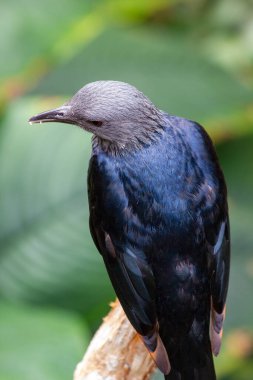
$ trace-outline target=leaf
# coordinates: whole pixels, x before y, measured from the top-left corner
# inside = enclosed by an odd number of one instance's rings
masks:
[[[14,300],[20,300],[33,303],[58,305],[90,313],[100,305],[106,306],[113,296],[112,289],[102,262],[101,256],[97,253],[90,236],[88,225],[88,210],[86,190],[86,175],[90,152],[90,135],[83,133],[80,129],[65,125],[28,126],[28,117],[40,109],[47,108],[48,104],[23,100],[13,105],[1,131],[0,160],[1,176],[0,180],[1,196],[0,245],[1,249],[0,264],[0,293],[3,297]]]
[[[224,71],[206,61],[197,49],[195,40],[184,33],[155,28],[136,27],[134,28],[121,28],[109,30],[101,35],[72,59],[53,70],[40,82],[39,86],[35,87],[32,93],[42,95],[71,95],[86,83],[98,80],[110,79],[126,81],[136,86],[152,99],[154,103],[164,110],[172,114],[176,114],[197,120],[203,123],[229,117],[248,105],[252,99],[252,91],[244,87]],[[251,129],[253,118],[251,114]]]
[[[51,66],[63,61],[73,55],[79,48],[93,39],[104,29],[105,18],[95,12],[90,11],[91,2],[89,0],[85,2],[74,1],[70,2],[63,0],[60,5],[56,3],[52,3],[46,0],[42,3],[38,3],[35,8],[32,0],[22,0],[14,4],[11,2],[4,4],[1,10],[2,21],[0,24],[0,34],[4,40],[0,47],[0,55],[5,58],[3,66],[0,63],[0,77],[3,83],[0,89],[0,114],[4,109],[6,103],[10,100],[23,93],[32,87],[37,83],[38,79],[45,75]],[[92,1],[92,7],[96,6],[96,1]]]
[[[70,313],[27,307],[15,306],[1,302],[0,307],[0,380],[11,380],[15,379],[24,380],[66,380],[71,378],[76,364],[81,358],[84,348],[88,343],[89,336],[85,326],[80,324],[80,319],[75,315]]]
[[[80,13],[85,12],[89,9],[89,1],[83,2],[75,0],[71,1],[63,0],[59,3],[48,0],[41,2],[37,2],[35,7],[33,0],[21,0],[17,2],[12,0],[1,4],[1,16],[0,33],[4,41],[0,44],[1,48],[0,53],[4,59],[0,65],[0,78],[16,74],[25,68],[28,62],[34,58],[48,53],[53,44],[69,29],[74,21],[80,17]]]
[[[215,360],[215,364],[220,380],[234,380],[238,379],[247,380],[251,380],[252,378],[253,365],[252,354],[252,331],[242,330],[233,330],[228,334],[227,334],[225,339],[223,339],[222,350],[219,356]]]

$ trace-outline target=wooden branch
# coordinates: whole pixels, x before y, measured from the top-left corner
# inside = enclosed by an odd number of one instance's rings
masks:
[[[104,319],[103,323],[98,330],[92,340],[82,360],[77,366],[74,375],[74,380],[149,380],[155,368],[155,364],[135,331],[128,321],[122,308],[118,301],[111,304],[112,309]]]

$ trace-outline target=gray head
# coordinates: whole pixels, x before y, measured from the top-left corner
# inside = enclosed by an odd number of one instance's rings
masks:
[[[108,147],[112,146],[120,149],[138,145],[152,140],[157,133],[161,129],[162,121],[162,112],[158,110],[146,96],[135,88],[127,83],[115,81],[98,81],[86,85],[75,94],[69,101],[59,108],[44,112],[29,119],[30,123],[49,122],[60,122],[74,124],[79,126],[84,129],[93,133],[103,145]]]

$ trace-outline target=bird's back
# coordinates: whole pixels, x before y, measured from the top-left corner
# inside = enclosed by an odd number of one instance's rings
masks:
[[[177,371],[183,370],[189,372],[192,368],[207,367],[211,375],[213,372],[209,334],[210,302],[210,269],[207,251],[206,231],[210,223],[216,225],[222,217],[222,210],[226,201],[224,181],[210,140],[199,126],[183,119],[167,116],[164,130],[154,143],[136,151],[126,153],[122,155],[113,155],[103,151],[96,145],[90,162],[89,179],[89,196],[91,212],[91,224],[98,226],[109,235],[117,252],[132,251],[140,261],[143,257],[153,276],[155,287],[155,306],[152,313],[156,313],[159,326],[159,332],[167,351],[173,370],[167,379],[177,379]],[[137,282],[140,274],[136,272]],[[190,374],[186,379],[191,378]]]

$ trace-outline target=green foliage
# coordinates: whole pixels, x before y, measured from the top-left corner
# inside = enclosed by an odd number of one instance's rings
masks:
[[[88,231],[88,213],[85,176],[90,154],[90,138],[78,129],[72,129],[67,126],[48,125],[36,128],[27,125],[27,117],[42,105],[38,102],[24,100],[12,106],[3,126],[0,157],[1,176],[0,183],[2,194],[0,203],[3,217],[0,230],[2,253],[0,259],[0,291],[3,297],[41,304],[49,303],[83,311],[88,313],[100,303],[104,304],[112,298],[111,287],[107,279],[100,255],[97,254]]]
[[[134,27],[109,30],[98,37],[93,43],[86,46],[72,59],[51,71],[43,81],[34,89],[32,93],[46,95],[61,94],[65,95],[74,92],[88,82],[103,79],[116,79],[126,81],[135,85],[152,98],[155,104],[173,114],[179,114],[186,117],[205,121],[212,118],[226,116],[248,104],[252,96],[252,91],[243,86],[229,74],[213,65],[205,59],[194,45],[194,41],[180,32],[169,32],[164,29],[151,30],[145,27]]]
[[[106,79],[124,80],[137,86],[161,108],[169,112],[197,120],[205,125],[217,144],[218,153],[228,182],[233,254],[225,338],[229,338],[235,328],[252,328],[253,310],[251,300],[253,269],[253,240],[251,231],[253,210],[252,190],[253,184],[252,168],[253,132],[252,88],[243,84],[246,78],[251,78],[252,68],[249,64],[252,48],[247,49],[247,32],[251,18],[247,11],[250,2],[242,1],[236,5],[237,12],[229,10],[228,0],[211,3],[203,0],[191,3],[184,1],[120,1],[113,0],[89,2],[71,1],[34,3],[29,0],[11,1],[2,5],[0,26],[3,42],[0,53],[5,58],[0,65],[0,77],[3,81],[0,97],[0,106],[3,112],[0,127],[0,252],[0,380],[18,379],[69,379],[87,343],[88,331],[96,328],[114,296],[101,257],[96,251],[88,230],[88,210],[86,190],[86,175],[90,151],[90,136],[79,129],[65,125],[36,125],[31,127],[26,123],[30,115],[61,104],[84,84],[93,80]],[[252,376],[252,360],[243,356],[238,359],[229,351],[229,339],[216,363],[221,380],[236,379],[250,380]],[[231,46],[241,53],[238,61],[232,53],[231,62],[227,59]],[[82,319],[82,329],[78,318]]]
[[[0,79],[10,75],[16,74],[25,69],[26,65],[30,63],[31,59],[40,56],[48,54],[50,48],[54,45],[79,17],[79,15],[87,11],[89,1],[82,1],[74,0],[70,2],[68,0],[64,0],[57,2],[46,0],[42,2],[36,2],[36,7],[33,0],[25,0],[15,1],[11,0],[1,4],[1,17],[0,32],[2,40],[0,53],[5,59],[1,60],[0,71]]]
[[[80,353],[88,345],[89,335],[88,331],[76,315],[69,313],[63,313],[54,310],[30,308],[19,305],[14,306],[6,303],[1,302],[0,307],[0,366],[1,370],[0,374],[0,378],[6,380],[11,380],[15,379],[24,380],[60,380],[64,378],[71,378],[76,364],[81,358]]]

